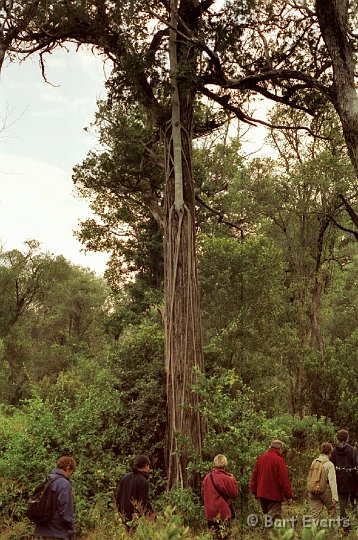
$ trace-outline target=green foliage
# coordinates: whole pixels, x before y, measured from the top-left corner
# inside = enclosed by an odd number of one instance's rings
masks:
[[[199,396],[199,409],[205,422],[205,433],[203,449],[203,455],[204,461],[196,466],[202,474],[206,474],[212,467],[212,461],[215,455],[222,453],[228,458],[229,468],[237,479],[243,494],[247,494],[250,475],[250,471],[256,458],[265,448],[270,437],[270,433],[265,424],[265,412],[256,412],[253,397],[253,392],[246,386],[242,382],[234,370],[219,369],[217,374],[209,377],[198,373],[198,383],[192,388]]]
[[[309,416],[301,418],[287,415],[283,415],[265,421],[265,428],[270,432],[272,439],[276,438],[284,441],[286,445],[286,455],[285,457],[293,487],[294,492],[296,497],[303,498],[306,496],[306,479],[309,467],[312,461],[320,452],[320,445],[324,442],[331,442],[333,445],[335,441],[335,427],[332,423],[329,418],[323,417],[318,418],[314,416]]]
[[[119,479],[135,455],[145,452],[150,454],[156,468],[163,465],[164,397],[162,350],[162,333],[155,323],[147,321],[136,327],[128,328],[121,340],[115,345],[109,358],[103,358],[100,364],[97,359],[80,358],[74,368],[60,374],[55,382],[46,377],[33,389],[38,394],[24,403],[21,409],[5,409],[2,414],[3,420],[0,424],[0,440],[2,455],[0,463],[0,476],[3,480],[3,487],[0,493],[0,505],[6,507],[7,520],[20,519],[24,513],[24,506],[27,495],[55,464],[60,454],[71,452],[79,463],[73,478],[79,527],[83,531],[95,527],[90,509],[97,505],[107,510],[113,507],[114,492]],[[154,484],[161,490],[161,474],[159,469],[154,475]]]
[[[146,109],[130,100],[127,95],[123,103],[111,98],[106,102],[98,102],[99,109],[93,126],[99,134],[100,143],[106,149],[96,153],[92,151],[81,165],[75,167],[73,179],[78,193],[83,197],[90,197],[92,201],[92,208],[101,221],[89,219],[82,223],[77,236],[90,250],[111,252],[105,275],[113,290],[120,291],[131,280],[131,276],[136,272],[136,283],[131,285],[131,289],[136,288],[137,298],[133,298],[134,304],[138,299],[140,289],[139,285],[142,281],[147,286],[155,289],[162,288],[163,278],[162,234],[158,224],[145,206],[145,192],[153,189],[158,197],[161,193],[162,173],[158,164],[159,156],[162,149],[160,144],[151,140],[151,123]],[[143,147],[148,144],[151,149],[146,156],[145,168],[146,180],[141,178],[143,166]],[[144,303],[142,298],[136,309]],[[139,185],[139,178],[145,186]]]
[[[357,388],[358,332],[354,331],[346,340],[335,339],[331,345],[327,346],[322,356],[311,355],[307,359],[306,365],[307,379],[306,398],[312,409],[321,415],[327,415],[339,427],[347,427],[351,434],[351,440],[354,444],[358,439],[357,392]]]
[[[286,369],[282,359],[286,352],[292,356],[296,346],[289,323],[288,293],[282,285],[285,274],[285,262],[280,249],[269,239],[263,236],[249,237],[244,241],[231,237],[201,236],[199,246],[199,274],[204,331],[206,367],[210,371],[215,363],[221,366],[235,368],[242,378],[256,393],[256,404],[271,414],[279,413],[286,409],[289,398],[285,379]],[[279,392],[287,398],[279,402],[272,397]]]
[[[315,527],[309,528],[307,527],[302,529],[302,540],[323,540],[323,539],[326,535],[327,530],[320,530],[318,531]]]
[[[184,539],[191,540],[211,540],[212,536],[207,532],[203,532],[191,531],[187,526],[183,524],[183,519],[177,512],[177,508],[170,506],[166,506],[163,510],[157,514],[154,520],[149,520],[144,517],[140,517],[134,520],[134,526],[130,536],[136,540],[180,540]],[[96,528],[84,540],[124,540],[128,538],[128,534],[119,517],[114,518],[110,516],[97,513]]]
[[[295,534],[293,529],[284,530],[280,529],[278,529],[269,533],[269,538],[272,540],[292,540],[295,538]]]
[[[177,487],[175,487],[168,492],[163,493],[157,502],[158,508],[165,510],[168,506],[175,508],[176,514],[180,515],[185,525],[190,527],[192,529],[197,531],[205,527],[203,504],[202,498],[198,495],[190,488],[185,489]]]
[[[122,455],[134,456],[144,451],[140,449],[146,448],[146,453],[162,455],[163,449],[163,443],[165,420],[165,378],[163,362],[163,335],[162,330],[158,323],[148,318],[138,325],[132,327],[128,327],[112,350],[109,359],[112,371],[116,379],[115,387],[120,396],[124,406],[118,440],[118,449]]]
[[[159,540],[180,540],[189,537],[188,532],[188,527],[182,526],[182,521],[180,517],[174,513],[174,509],[167,507],[164,511],[163,516],[159,516],[159,525],[162,525],[162,530],[154,531],[154,534],[150,535],[146,534],[146,531],[138,527],[136,534],[138,540],[145,540],[149,537]]]
[[[61,370],[71,368],[76,362],[79,355],[86,351],[88,355],[93,355],[106,347],[106,342],[102,324],[105,314],[105,304],[108,294],[105,282],[90,271],[74,266],[63,258],[40,253],[38,243],[30,241],[27,252],[13,251],[0,254],[0,290],[3,301],[0,308],[0,332],[2,346],[0,351],[1,365],[0,400],[18,405],[19,400],[30,395],[31,385],[46,375],[54,381]]]
[[[322,540],[326,537],[327,533],[326,529],[317,530],[317,528],[313,526],[314,527],[303,527],[299,537],[294,529],[277,529],[269,533],[269,538],[272,540],[293,540],[297,538],[301,538],[301,540]],[[336,538],[339,536],[335,533],[334,536]],[[328,538],[332,538],[331,534]]]

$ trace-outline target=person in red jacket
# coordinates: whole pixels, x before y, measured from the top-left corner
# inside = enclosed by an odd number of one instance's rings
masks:
[[[233,516],[230,506],[230,500],[238,498],[238,484],[234,476],[227,471],[228,460],[224,455],[220,454],[214,458],[214,467],[211,472],[206,475],[202,483],[202,494],[204,501],[204,512],[209,528],[214,530],[217,538],[225,539],[227,532],[227,528],[229,521]]]
[[[285,462],[281,455],[284,449],[284,443],[279,440],[273,440],[269,450],[258,458],[255,465],[250,484],[250,491],[260,502],[263,513],[269,515],[268,525],[273,524],[274,520],[281,517],[282,509],[281,505],[284,498],[286,498],[289,505],[291,504],[293,495],[291,486]]]

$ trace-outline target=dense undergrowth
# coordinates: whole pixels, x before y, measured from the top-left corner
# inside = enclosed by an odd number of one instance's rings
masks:
[[[196,520],[189,525],[184,511],[172,506],[167,506],[156,514],[155,518],[136,517],[134,521],[134,527],[131,533],[128,533],[119,516],[114,512],[104,512],[99,506],[91,510],[92,517],[95,527],[85,535],[77,535],[77,540],[126,540],[130,537],[136,540],[214,540],[212,535],[208,530],[199,513]],[[308,511],[307,504],[299,505],[294,502],[292,508],[284,508],[282,521],[273,528],[266,527],[263,516],[255,504],[251,510],[258,514],[246,514],[239,509],[239,516],[232,521],[227,540],[243,539],[252,540],[338,540],[343,537],[347,540],[358,540],[358,530],[355,517],[351,515],[352,528],[348,533],[344,533],[333,519],[331,524],[326,513],[322,512],[322,526],[314,527],[305,526],[306,512]],[[29,540],[33,538],[31,524],[26,520],[22,520],[0,534],[1,540]],[[251,520],[252,516],[256,516],[258,520],[257,524]],[[326,519],[327,526],[323,525]]]
[[[127,431],[116,423],[116,416],[120,415],[120,399],[109,398],[113,395],[102,385],[107,374],[105,365],[94,373],[87,371],[86,378],[92,377],[92,386],[87,388],[77,373],[66,374],[53,386],[51,395],[46,397],[38,395],[18,408],[6,407],[1,408],[0,429],[1,458],[0,463],[0,539],[15,540],[31,538],[31,525],[25,518],[27,497],[33,488],[52,467],[60,453],[70,450],[79,463],[72,479],[75,496],[78,537],[90,540],[120,540],[127,535],[115,512],[114,495],[118,480],[128,468],[132,455],[119,453],[120,437],[124,449],[136,438],[128,425]],[[241,490],[236,506],[238,515],[233,524],[232,537],[258,538],[265,533],[265,528],[247,526],[247,516],[253,513],[261,514],[249,493],[249,480],[254,463],[258,455],[266,450],[272,438],[279,438],[286,442],[286,460],[293,486],[298,511],[302,514],[304,510],[306,474],[312,457],[317,453],[319,444],[325,440],[334,440],[335,427],[327,418],[306,417],[301,418],[284,415],[268,419],[263,412],[255,409],[252,391],[246,387],[232,370],[222,371],[210,377],[198,376],[198,384],[194,389],[200,396],[200,408],[207,425],[202,459],[192,459],[189,472],[200,478],[211,468],[213,455],[225,452],[229,461],[229,467],[238,480]],[[203,540],[209,538],[204,519],[199,480],[196,490],[173,489],[169,494],[164,491],[165,478],[160,465],[160,453],[157,446],[152,449],[153,467],[150,483],[152,499],[157,518],[152,523],[140,518],[133,538],[142,539],[193,538]],[[137,440],[138,453],[142,448]]]

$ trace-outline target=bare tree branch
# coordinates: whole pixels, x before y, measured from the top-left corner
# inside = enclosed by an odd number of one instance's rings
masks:
[[[236,224],[227,220],[222,212],[219,211],[214,209],[208,205],[197,195],[194,196],[196,200],[200,205],[204,207],[212,213],[218,216],[218,222],[221,223],[225,224],[232,228],[236,229],[240,231],[242,237],[244,236],[244,232],[242,228]],[[241,223],[244,223],[244,220],[240,220]]]
[[[351,218],[353,223],[358,230],[358,215],[354,210],[345,197],[341,194],[338,194],[339,198],[342,200],[347,212]]]

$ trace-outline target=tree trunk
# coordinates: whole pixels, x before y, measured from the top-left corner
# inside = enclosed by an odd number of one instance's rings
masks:
[[[174,178],[172,172],[167,181],[165,197],[164,263],[165,271],[165,359],[167,378],[168,444],[168,489],[177,484],[184,486],[188,485],[186,467],[190,455],[201,454],[202,426],[199,414],[190,408],[198,402],[196,396],[191,390],[191,384],[195,383],[194,365],[203,371],[202,337],[196,261],[194,203],[192,184],[191,164],[186,162],[186,166],[183,172],[185,204],[178,212],[174,207]],[[168,153],[171,149],[171,142],[167,141]]]
[[[320,222],[319,232],[316,243],[315,267],[312,273],[312,286],[310,292],[310,304],[309,308],[310,328],[310,347],[313,349],[318,351],[322,354],[324,350],[324,341],[322,333],[321,308],[321,302],[324,291],[322,270],[322,265],[326,241],[325,240],[325,236],[330,223],[329,218],[323,218]]]
[[[316,0],[316,10],[322,35],[332,61],[333,75],[333,102],[341,121],[344,135],[350,158],[358,177],[358,95],[355,87],[354,74],[354,69],[355,65],[352,46],[348,36],[348,0]]]
[[[190,484],[187,471],[187,465],[191,456],[201,455],[202,433],[202,423],[199,413],[193,409],[197,404],[197,397],[190,389],[195,380],[194,366],[203,371],[202,333],[196,259],[195,236],[195,201],[191,159],[192,151],[192,128],[193,100],[187,95],[180,94],[177,82],[177,51],[175,30],[177,22],[176,1],[171,0],[171,11],[170,60],[172,83],[172,121],[164,136],[166,152],[166,179],[164,233],[165,303],[165,360],[167,379],[167,412],[168,416],[167,449],[168,490],[175,485],[184,487]]]

